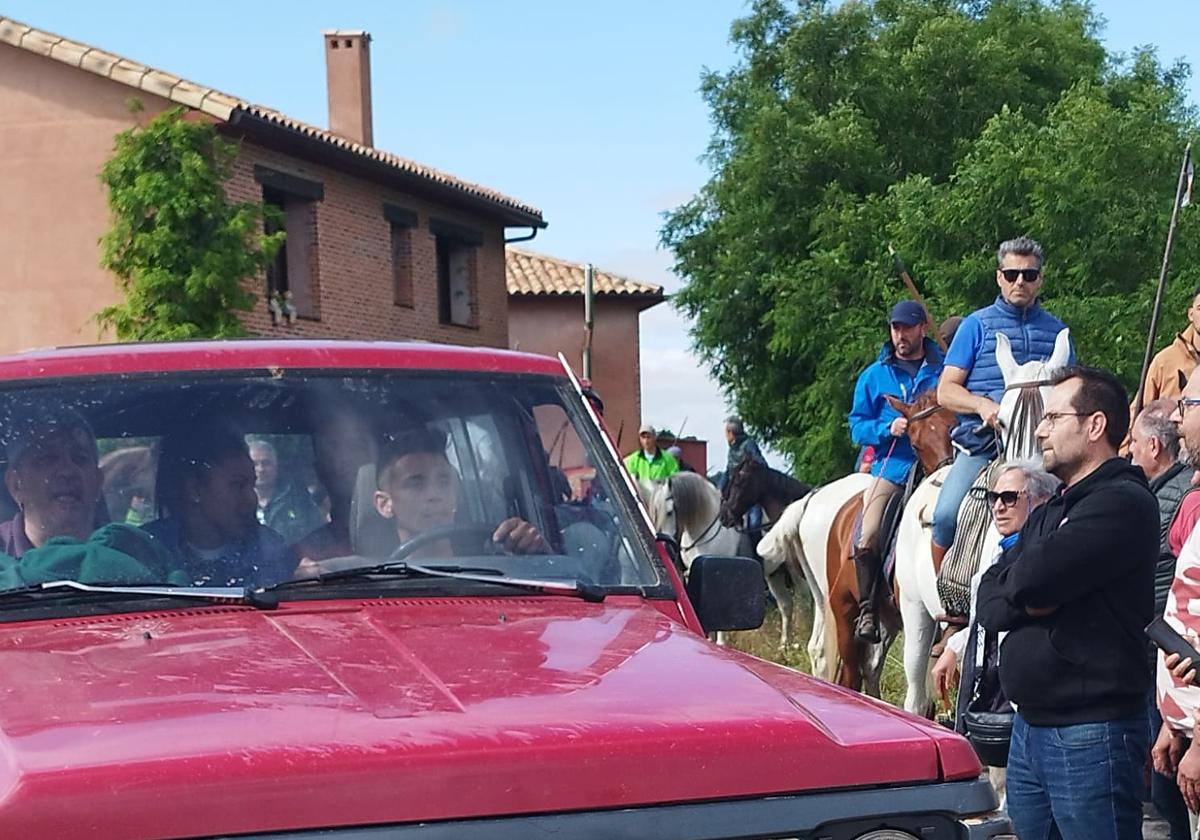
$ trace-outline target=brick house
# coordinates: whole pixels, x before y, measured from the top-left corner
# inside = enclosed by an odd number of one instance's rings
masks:
[[[287,243],[266,276],[254,280],[260,303],[244,319],[249,331],[259,335],[383,339],[422,339],[457,344],[508,347],[510,342],[505,267],[506,230],[519,240],[545,226],[540,210],[497,192],[373,147],[369,34],[359,31],[324,31],[330,129],[309,125],[278,112],[100,50],[0,17],[0,289],[8,315],[0,335],[0,353],[45,345],[87,343],[100,338],[93,316],[119,298],[114,278],[100,268],[98,240],[109,223],[105,193],[96,175],[112,152],[114,134],[174,106],[185,106],[193,118],[212,120],[220,132],[240,144],[235,171],[226,188],[232,200],[265,200],[281,207],[286,218]],[[288,291],[298,319],[273,323],[266,293]],[[129,113],[128,102],[135,95],[145,108],[141,118]]]
[[[662,287],[593,269],[593,296],[592,383],[605,404],[605,421],[613,439],[623,451],[636,446],[640,415],[640,312],[665,300]],[[584,266],[509,246],[506,263],[509,304],[509,340],[511,348],[550,355],[562,353],[577,372],[581,371],[585,338],[584,309]]]

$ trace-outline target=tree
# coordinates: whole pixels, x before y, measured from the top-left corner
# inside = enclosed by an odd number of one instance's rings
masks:
[[[759,0],[731,30],[742,61],[727,73],[705,73],[702,88],[716,128],[706,156],[714,174],[695,198],[668,214],[661,235],[685,284],[673,303],[693,320],[692,340],[747,422],[794,460],[797,472],[814,481],[845,473],[854,460],[846,422],[855,377],[878,353],[886,334],[886,311],[906,293],[891,274],[887,246],[892,242],[913,266],[935,318],[983,307],[995,296],[994,253],[999,241],[1026,233],[1040,240],[1048,253],[1043,300],[1070,325],[1081,360],[1115,369],[1129,387],[1135,386],[1182,150],[1196,131],[1196,114],[1184,104],[1185,65],[1162,68],[1149,50],[1127,57],[1108,55],[1098,40],[1098,21],[1084,2],[1024,0],[880,0],[830,5],[819,0]],[[1200,278],[1200,219],[1183,214],[1166,310],[1168,328],[1180,327],[1186,301]]]
[[[284,233],[263,234],[264,205],[254,202],[230,203],[223,185],[231,175],[237,146],[219,137],[211,123],[189,120],[180,107],[162,113],[147,124],[117,134],[114,154],[101,170],[101,180],[107,188],[112,224],[101,240],[101,265],[115,274],[125,300],[103,310],[96,318],[101,325],[113,328],[120,340],[169,340],[230,337],[246,334],[236,313],[252,310],[256,297],[244,282],[264,269],[282,243]]]

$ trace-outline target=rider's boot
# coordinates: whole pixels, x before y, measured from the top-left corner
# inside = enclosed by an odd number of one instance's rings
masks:
[[[859,613],[855,628],[855,636],[857,640],[869,643],[878,643],[881,639],[875,602],[875,595],[880,574],[880,555],[872,548],[857,548],[853,556],[859,592]]]

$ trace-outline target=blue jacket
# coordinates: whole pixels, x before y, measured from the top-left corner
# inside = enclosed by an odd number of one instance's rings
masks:
[[[900,414],[886,401],[885,396],[890,395],[911,404],[920,393],[936,386],[943,364],[942,354],[934,341],[926,337],[924,361],[914,377],[896,365],[893,345],[889,342],[884,345],[877,360],[863,371],[856,382],[853,406],[849,416],[851,436],[856,445],[873,445],[877,451],[870,473],[897,484],[903,484],[916,459],[907,435],[894,438],[890,432],[890,425]]]
[[[996,356],[996,337],[1001,331],[1009,338],[1014,359],[1018,364],[1047,359],[1052,355],[1057,336],[1066,327],[1062,321],[1044,310],[1037,302],[1025,309],[1012,305],[998,296],[992,304],[968,315],[962,322],[946,355],[945,364],[969,371],[964,386],[972,394],[985,395],[999,404],[1004,392],[1004,380]],[[959,415],[959,423],[952,435],[954,441],[971,452],[987,452],[995,436],[990,429],[975,431],[982,422],[980,416],[973,415]],[[1068,363],[1074,363],[1073,346]]]

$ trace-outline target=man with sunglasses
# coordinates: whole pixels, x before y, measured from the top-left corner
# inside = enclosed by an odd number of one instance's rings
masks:
[[[933,550],[935,567],[939,567],[955,536],[959,506],[980,470],[998,454],[996,430],[999,426],[1000,400],[1006,387],[996,355],[996,335],[1002,332],[1009,338],[1016,363],[1048,359],[1053,352],[1056,337],[1065,327],[1062,321],[1041,308],[1037,300],[1044,281],[1042,246],[1026,236],[1002,242],[998,249],[996,277],[999,294],[993,303],[964,317],[946,354],[945,365],[938,387],[939,403],[959,413],[959,423],[951,434],[959,452],[939,494],[933,517]],[[1068,363],[1074,363],[1073,349]]]
[[[907,436],[907,419],[887,402],[888,395],[909,404],[922,392],[935,387],[942,367],[942,355],[936,343],[926,336],[928,317],[922,305],[912,300],[902,300],[891,309],[889,339],[883,346],[877,359],[861,373],[856,383],[853,403],[849,418],[852,439],[856,444],[873,446],[875,454],[870,470],[874,480],[864,493],[861,531],[853,555],[859,593],[859,613],[854,634],[861,642],[876,643],[881,640],[876,611],[876,593],[881,575],[883,546],[879,546],[879,534],[888,502],[901,491],[917,458]]]
[[[1031,513],[1017,541],[981,579],[977,602],[979,624],[989,632],[1007,632],[1000,654],[1000,681],[1005,695],[1016,707],[1008,762],[1007,805],[1018,835],[1024,838],[1060,837],[1064,840],[1131,840],[1141,838],[1143,771],[1148,746],[1146,696],[1152,681],[1143,629],[1153,616],[1154,574],[1159,544],[1158,506],[1142,471],[1116,454],[1129,426],[1128,394],[1110,371],[1073,366],[1055,377],[1037,433],[1046,469],[1064,482],[1065,489]]]

